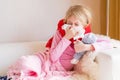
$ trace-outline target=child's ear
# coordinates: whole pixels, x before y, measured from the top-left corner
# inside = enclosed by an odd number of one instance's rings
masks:
[[[90,26],[90,24],[86,24],[88,25],[85,25],[85,28]]]
[[[63,20],[64,25],[65,24],[67,23],[67,19],[65,17]]]

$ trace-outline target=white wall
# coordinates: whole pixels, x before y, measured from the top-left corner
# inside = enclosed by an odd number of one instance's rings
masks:
[[[26,41],[44,40],[46,40],[55,32],[57,21],[62,18],[63,18],[66,10],[71,4],[71,1],[69,0],[0,0],[0,42],[9,42]]]
[[[29,41],[44,40],[48,40],[48,39],[55,31],[58,20],[64,17],[64,15],[69,6],[75,4],[83,4],[89,7],[91,10],[93,14],[93,24],[92,28],[93,32],[98,33],[100,33],[100,0],[64,0],[0,0],[0,43],[5,42],[12,42]]]

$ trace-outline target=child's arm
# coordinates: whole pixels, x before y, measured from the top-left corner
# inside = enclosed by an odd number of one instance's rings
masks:
[[[72,28],[69,28],[69,26],[66,30],[66,32],[63,38],[62,36],[61,36],[59,32],[60,31],[57,31],[53,38],[52,44],[50,49],[51,59],[53,61],[55,61],[59,59],[59,58],[66,49],[71,43],[70,39],[76,36],[77,35],[77,31]]]
[[[52,62],[54,62],[58,60],[61,55],[62,55],[65,50],[71,43],[71,41],[70,41],[64,37],[61,36],[58,30],[53,37],[52,44],[50,50],[50,57]]]
[[[99,51],[109,49],[113,48],[112,47],[112,45],[110,41],[110,38],[107,38],[97,37],[97,41],[96,42],[92,44],[95,50],[95,51]]]
[[[112,47],[112,45],[109,38],[105,38],[97,37],[97,39],[95,43],[89,44],[84,44],[84,43],[80,41],[76,41],[74,46],[76,50],[76,52],[89,51],[98,51],[102,50],[111,49]]]

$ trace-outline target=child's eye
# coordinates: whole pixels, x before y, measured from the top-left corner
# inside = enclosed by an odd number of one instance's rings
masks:
[[[75,24],[76,27],[80,25],[79,24]]]
[[[72,23],[67,23],[68,25],[72,25]]]

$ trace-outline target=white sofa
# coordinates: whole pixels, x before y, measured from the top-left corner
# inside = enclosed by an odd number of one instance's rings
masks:
[[[35,41],[33,42],[26,42],[10,43],[1,43],[0,46],[0,75],[5,75],[7,71],[9,66],[16,61],[19,57],[23,55],[32,54],[39,51],[44,51],[45,49],[45,41]],[[98,53],[99,53],[97,57],[99,64],[100,74],[101,72],[100,77],[98,80],[120,80],[120,75],[119,77],[120,73],[120,46],[119,48],[120,43],[119,41],[111,40],[115,48],[109,50],[97,52]]]

